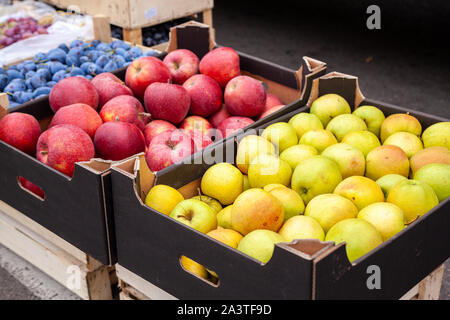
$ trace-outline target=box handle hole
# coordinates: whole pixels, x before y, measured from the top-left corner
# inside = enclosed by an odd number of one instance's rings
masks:
[[[45,194],[43,190],[38,186],[30,181],[19,175],[18,179],[18,183],[21,188],[25,191],[29,193],[37,198],[42,201],[46,200],[45,199]]]
[[[185,271],[215,287],[219,287],[219,277],[216,272],[205,268],[205,267],[193,260],[185,256],[181,256],[179,260],[180,261],[180,265],[184,271]]]

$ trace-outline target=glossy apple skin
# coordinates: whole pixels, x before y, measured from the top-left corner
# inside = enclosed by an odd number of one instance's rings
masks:
[[[144,101],[147,112],[151,114],[152,119],[166,120],[174,124],[180,124],[188,113],[190,105],[190,97],[188,92],[182,86],[168,83],[153,83],[145,90]]]
[[[93,78],[91,82],[94,86],[99,94],[99,106],[101,107],[105,105],[109,101],[115,97],[125,95],[133,96],[132,90],[126,86],[124,82],[122,81],[112,73],[101,73]]]
[[[146,146],[148,146],[154,137],[165,131],[174,130],[178,128],[171,123],[167,121],[163,120],[153,120],[145,126],[144,131],[144,135],[146,143]]]
[[[157,82],[166,83],[171,81],[172,79],[170,71],[162,61],[154,57],[141,57],[141,58],[134,60],[128,67],[126,71],[125,80],[126,85],[131,89],[136,97],[142,101],[144,97],[145,89],[151,84]]]
[[[26,153],[31,155],[35,154],[37,141],[41,133],[39,122],[31,115],[18,112],[14,112],[3,117],[0,122],[0,140]]]
[[[189,156],[196,151],[194,142],[189,135],[188,135],[181,130],[177,129],[178,130],[166,131],[153,138],[146,152],[146,160],[147,164],[152,171],[158,171]]]
[[[284,107],[286,106],[284,105],[276,105],[278,106],[274,106],[260,115],[258,118],[258,120],[262,119],[275,112],[283,108]]]
[[[200,60],[192,51],[185,49],[178,49],[171,52],[164,58],[163,62],[169,69],[174,83],[182,85],[184,82],[192,76],[198,73]]]
[[[221,87],[221,88],[225,88],[228,82],[235,77],[240,75],[240,67],[239,56],[235,50],[231,48],[227,47],[221,47],[213,50],[206,54],[201,60],[199,66],[200,73],[207,75],[217,81]]]
[[[93,108],[85,104],[79,103],[77,104],[69,105],[61,108],[56,112],[49,126],[52,127],[56,125],[60,125],[65,124],[73,125],[80,128],[84,131],[93,139],[96,131],[102,124],[103,122],[99,115]]]
[[[145,151],[145,139],[140,129],[134,124],[126,122],[117,121],[115,122],[105,122],[96,132],[94,139],[95,148],[99,156],[103,159],[116,161],[121,160]]]
[[[236,116],[251,117],[256,117],[262,114],[266,101],[266,92],[264,86],[257,80],[247,76],[238,76],[229,81],[225,89],[224,96],[225,104],[229,113]]]
[[[222,121],[230,117],[231,115],[228,111],[225,105],[223,104],[219,111],[213,114],[212,116],[208,117],[208,121],[211,123],[214,128],[218,128],[218,127]]]
[[[21,186],[25,189],[29,190],[32,193],[38,196],[43,199],[45,198],[45,196],[44,192],[41,188],[36,185],[32,183],[28,180],[20,176],[19,177],[19,182]]]
[[[70,177],[73,176],[75,166],[75,162],[88,161],[95,156],[95,151],[93,141],[86,132],[79,128],[72,125],[63,124],[54,126],[42,133],[37,142],[36,155],[37,159],[53,168]]]
[[[183,85],[183,86],[188,92],[191,98],[191,103],[189,113],[193,115],[199,115],[197,116],[207,117],[217,112],[221,108],[223,100],[223,95],[222,90],[219,85],[215,80],[208,76],[199,74],[201,75],[195,75],[189,78]]]
[[[197,150],[200,150],[207,146],[213,142],[211,138],[213,128],[209,121],[199,116],[189,116],[181,123],[180,128],[186,132],[194,141]]]
[[[217,129],[222,133],[222,138],[224,138],[232,134],[237,131],[246,127],[254,122],[253,120],[247,117],[243,117],[233,116],[222,121]]]
[[[146,124],[150,121],[150,117],[146,114],[144,108],[138,99],[133,96],[127,95],[122,95],[113,98],[106,103],[102,108],[100,112],[100,116],[103,122],[118,121],[126,122],[134,124],[141,130],[143,131]]]
[[[283,105],[283,103],[280,98],[273,94],[269,93],[267,93],[266,96],[266,103],[263,112],[265,112],[276,106]]]
[[[83,103],[91,106],[95,110],[97,110],[99,103],[99,95],[93,84],[88,79],[76,76],[63,79],[56,84],[52,89],[49,96],[49,103],[51,108],[54,112],[58,111],[62,107],[78,103]]]

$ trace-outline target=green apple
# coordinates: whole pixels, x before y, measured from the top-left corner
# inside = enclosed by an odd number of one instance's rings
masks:
[[[157,185],[152,187],[147,195],[145,199],[145,204],[159,212],[164,213],[162,214],[168,215],[178,203],[184,200],[183,195],[177,190],[169,186],[165,185]]]
[[[217,223],[216,212],[207,204],[199,200],[193,199],[188,199],[182,201],[176,205],[170,214],[170,217],[199,231],[205,233],[217,228]]]
[[[205,195],[198,195],[200,196],[195,196],[190,199],[194,199],[199,200],[203,202],[204,202],[210,206],[216,213],[220,212],[222,210],[222,206],[220,203],[220,202],[213,198]]]
[[[310,113],[303,112],[293,116],[289,121],[288,123],[293,127],[297,134],[298,139],[300,140],[304,133],[311,130],[315,130],[324,129],[323,125],[319,118],[315,115]]]
[[[337,139],[331,132],[327,130],[322,129],[320,130],[311,130],[305,133],[300,140],[298,144],[304,144],[309,145],[313,147],[320,153],[324,150],[331,145],[338,143]]]
[[[236,158],[236,166],[240,169],[242,173],[247,174],[249,165],[253,158],[260,154],[270,153],[271,154],[276,154],[276,149],[274,145],[264,138],[257,135],[248,135],[243,138],[239,143]]]
[[[400,147],[406,154],[409,159],[419,151],[423,149],[423,144],[419,137],[411,133],[407,132],[396,132],[391,135],[384,141],[383,145],[394,145]]]
[[[380,187],[384,194],[385,198],[387,198],[390,191],[395,185],[402,181],[404,181],[408,179],[404,176],[397,174],[389,174],[383,176],[377,180],[376,181],[376,182]]]
[[[386,201],[396,205],[404,212],[406,223],[410,223],[426,213],[440,203],[434,191],[428,184],[415,180],[406,180],[395,185],[391,190]]]
[[[393,114],[387,117],[383,122],[380,129],[380,136],[381,142],[384,142],[388,137],[394,133],[399,132],[409,132],[417,136],[420,136],[422,132],[422,127],[419,121],[415,117],[408,114],[402,114]]]
[[[427,128],[422,134],[422,138],[425,148],[436,146],[447,147],[445,148],[450,149],[450,122],[440,122],[435,124],[434,124]]]
[[[342,143],[346,143],[355,147],[362,151],[365,157],[366,157],[369,152],[381,145],[379,140],[376,135],[369,131],[358,131],[354,132],[350,132],[342,139]]]
[[[301,196],[305,204],[308,204],[311,199],[321,194],[331,193],[342,180],[342,176],[338,166],[334,161],[320,155],[318,156],[314,156],[301,162],[294,171],[291,182],[292,188],[295,191]]]
[[[315,100],[312,104],[310,109],[310,113],[316,115],[321,121],[324,127],[326,127],[329,121],[335,117],[341,114],[351,114],[351,109],[347,101],[342,97],[336,94],[325,94]]]
[[[326,130],[331,131],[337,139],[338,141],[342,141],[346,134],[357,131],[363,131],[367,130],[366,123],[360,118],[352,114],[343,114],[337,116],[330,121],[326,127]]]
[[[353,113],[356,117],[357,116],[362,119],[366,124],[369,131],[373,133],[378,137],[380,133],[380,129],[382,124],[385,119],[384,113],[379,109],[373,106],[368,105],[364,105],[357,108]]]
[[[317,239],[323,241],[325,237],[324,231],[319,223],[314,219],[310,217],[302,215],[298,215],[292,217],[285,222],[279,231],[279,233],[286,241],[291,242],[297,239]]]
[[[286,161],[291,167],[293,171],[297,165],[302,161],[313,156],[318,155],[318,151],[313,147],[309,145],[303,144],[297,144],[299,145],[292,146],[284,150],[280,155],[280,159]]]
[[[261,154],[256,156],[250,164],[248,172],[249,181],[252,188],[261,188],[269,184],[278,183],[287,186],[289,185],[292,173],[292,170],[288,163],[280,159],[276,156],[271,154]]]
[[[220,163],[214,165],[207,169],[201,180],[201,189],[202,193],[220,201],[221,204],[225,205],[232,204],[239,194],[241,194],[243,190],[243,176],[240,170],[228,163]]]
[[[284,187],[273,188],[269,193],[276,198],[281,202],[284,208],[284,219],[285,221],[292,217],[303,213],[305,209],[305,206],[302,199],[298,193],[291,189],[283,186]]]
[[[432,187],[436,194],[440,203],[450,196],[450,165],[444,164],[434,163],[436,164],[429,164],[424,166],[415,173],[414,179],[427,184]]]
[[[366,207],[359,212],[357,218],[362,219],[368,222],[374,226],[380,233],[383,238],[384,242],[405,228],[405,218],[403,213],[401,209],[397,206],[391,203],[381,202],[377,202],[379,203],[374,203]]]
[[[422,167],[428,164],[436,163],[449,164],[450,166],[450,150],[445,147],[437,146],[432,146],[434,147],[429,147],[422,150],[418,152],[410,159],[410,163],[411,169],[413,175]]]
[[[312,199],[308,204],[305,211],[305,215],[314,219],[318,222],[326,233],[335,224],[340,221],[351,218],[356,218],[358,211],[357,207],[352,202],[346,198],[336,194],[322,194]]]
[[[268,230],[256,230],[247,234],[240,242],[237,249],[242,252],[266,264],[271,258],[274,252],[275,244],[286,241],[282,236],[275,232]]]
[[[334,191],[334,193],[342,196],[348,199],[354,203],[359,210],[360,210],[372,203],[381,202],[385,201],[384,195],[381,189],[378,184],[374,181],[366,177],[360,176],[353,176],[345,179],[338,185]]]
[[[346,251],[349,261],[352,262],[374,249],[383,243],[383,238],[377,229],[370,223],[362,219],[352,218],[354,219],[347,219],[339,222],[330,229],[326,236],[325,241],[331,241],[337,244],[344,242],[346,243]]]
[[[269,141],[278,148],[279,152],[280,153],[286,149],[298,143],[297,133],[291,125],[285,122],[280,122],[269,125],[262,133],[261,137]]]
[[[343,179],[351,176],[364,175],[365,171],[365,158],[361,150],[348,144],[343,143],[339,143],[330,146],[322,152],[322,156],[324,156],[330,159],[335,161],[338,165],[342,175]]]
[[[230,229],[232,228],[231,219],[232,205],[230,205],[220,210],[222,211],[218,212],[216,217],[218,226],[219,226],[223,228]]]

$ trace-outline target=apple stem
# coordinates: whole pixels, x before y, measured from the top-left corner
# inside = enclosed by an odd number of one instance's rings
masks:
[[[40,154],[44,155],[48,154],[48,151],[46,151],[42,150],[41,152],[40,150]]]
[[[144,112],[140,112],[139,115],[140,116],[151,118],[151,114],[149,113]]]
[[[405,226],[408,226],[420,218],[420,215],[418,215],[415,219],[408,223],[405,223]]]
[[[198,186],[197,191],[200,198],[200,202],[201,200],[202,202],[201,197],[202,196],[200,188]]]

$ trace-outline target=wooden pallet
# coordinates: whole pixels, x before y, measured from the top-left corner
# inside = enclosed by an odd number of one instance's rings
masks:
[[[144,0],[111,0],[107,1],[75,0],[43,0],[46,2],[59,8],[72,11],[93,15],[101,14],[110,17],[111,23],[123,28],[123,40],[142,45],[142,28],[152,26],[176,19],[202,14],[204,23],[212,26],[212,11],[214,4],[214,0],[154,0],[150,1]]]
[[[119,265],[116,265],[116,270],[119,283],[120,295],[120,300],[163,300],[176,299],[176,298],[125,268]],[[444,265],[442,265],[434,271],[404,295],[400,300],[438,300],[440,293],[444,270]]]
[[[112,286],[117,284],[117,279],[114,267],[105,266],[85,253],[81,251],[64,240],[0,200],[0,243],[19,256],[23,258],[36,267],[82,298],[88,300],[109,300],[113,298],[112,290]]]

